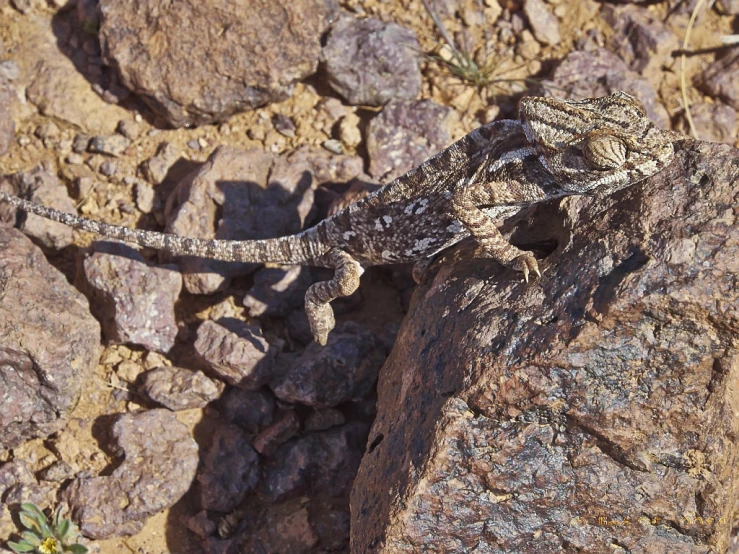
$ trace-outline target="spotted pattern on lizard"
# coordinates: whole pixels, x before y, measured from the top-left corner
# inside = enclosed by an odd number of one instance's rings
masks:
[[[313,284],[306,293],[305,305],[314,339],[324,345],[335,323],[330,301],[355,292],[364,267],[381,264],[422,261],[471,235],[481,246],[484,255],[523,273],[526,281],[531,273],[540,274],[533,253],[517,249],[503,238],[496,223],[533,204],[568,195],[587,194],[608,194],[639,182],[663,169],[672,160],[675,134],[660,130],[651,123],[641,102],[620,91],[604,97],[577,101],[542,97],[524,97],[520,103],[520,120],[504,120],[483,125],[414,169],[301,233],[276,239],[233,241],[193,238],[115,226],[47,208],[0,192],[0,198],[16,207],[79,229],[179,255],[189,255],[229,261],[317,265],[336,269],[333,279]]]

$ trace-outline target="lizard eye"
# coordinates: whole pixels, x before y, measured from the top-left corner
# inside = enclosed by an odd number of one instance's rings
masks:
[[[582,145],[583,156],[588,163],[595,168],[606,170],[619,168],[626,162],[627,154],[627,148],[625,143],[614,135],[597,133],[587,136]]]

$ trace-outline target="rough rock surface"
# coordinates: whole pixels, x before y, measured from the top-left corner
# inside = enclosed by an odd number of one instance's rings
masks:
[[[303,352],[297,360],[287,356],[281,360],[282,368],[278,370],[269,385],[277,398],[286,402],[303,404],[317,408],[329,408],[367,395],[376,381],[378,372],[387,355],[381,341],[371,332],[354,323],[349,322],[338,326],[330,335],[326,347],[313,342]]]
[[[168,231],[185,236],[239,240],[268,238],[297,233],[302,229],[313,207],[314,189],[325,181],[347,181],[362,171],[361,158],[349,156],[334,156],[313,148],[302,148],[288,155],[276,156],[261,150],[244,151],[228,147],[221,147],[214,151],[205,164],[182,181],[168,198],[165,213]],[[183,268],[185,288],[193,294],[209,294],[225,288],[233,276],[249,273],[256,268],[255,264],[228,263],[189,257],[179,257],[177,263]]]
[[[550,12],[546,4],[541,0],[525,0],[523,4],[524,12],[529,21],[534,36],[541,44],[555,45],[559,43],[561,39],[557,18]]]
[[[450,122],[451,109],[428,100],[413,101],[401,100],[388,103],[380,113],[372,119],[368,127],[367,140],[367,148],[370,160],[370,175],[376,179],[388,182],[416,166],[452,143],[448,126]]]
[[[279,501],[304,495],[311,496],[317,494],[326,495],[330,497],[340,497],[349,491],[363,453],[363,446],[367,430],[366,426],[358,422],[352,422],[340,428],[322,432],[308,434],[283,444],[268,461],[264,468],[263,486],[266,494],[275,501]]]
[[[119,417],[113,426],[111,437],[117,453],[125,458],[122,462],[109,476],[85,477],[75,480],[63,494],[72,510],[72,516],[85,536],[98,539],[134,534],[141,530],[147,518],[177,502],[189,489],[194,479],[198,464],[198,446],[191,436],[186,426],[178,421],[173,413],[165,409],[157,409],[133,414],[126,414]]]
[[[77,280],[90,299],[94,314],[101,322],[106,339],[112,342],[139,345],[156,352],[168,352],[174,344],[178,329],[174,309],[182,287],[182,277],[175,265],[155,266],[147,263],[139,253],[130,246],[113,242],[96,242],[81,262],[82,271]]]
[[[617,6],[606,4],[601,12],[605,21],[611,25],[615,32],[610,38],[609,45],[612,51],[618,52],[619,56],[627,62],[632,69],[645,75],[649,75],[657,71],[672,61],[672,52],[678,48],[679,44],[677,37],[655,13],[633,4]]]
[[[271,348],[258,329],[239,320],[220,320],[219,322],[205,321],[199,326],[194,347],[198,357],[211,374],[215,375],[232,385],[247,390],[258,390],[271,376],[274,365],[275,350]]]
[[[204,458],[204,464],[197,477],[199,484],[202,509],[228,512],[236,508],[241,502],[249,491],[255,487],[260,477],[259,457],[252,446],[246,431],[235,425],[225,425],[217,428],[208,451]]]
[[[732,145],[736,139],[739,128],[739,123],[736,110],[720,102],[714,103],[698,103],[690,105],[690,110],[697,133],[700,140],[719,142],[724,142]],[[688,130],[687,125],[684,125],[686,134]]]
[[[190,0],[165,5],[157,0],[101,0],[99,4],[101,49],[104,61],[118,70],[122,83],[139,96],[174,127],[205,124],[224,120],[234,113],[288,98],[292,84],[312,74],[316,69],[320,52],[320,37],[335,16],[338,7],[334,0],[277,0],[266,3],[256,0],[218,5]]]
[[[70,412],[76,404],[83,386],[87,384],[99,357],[100,327],[90,314],[87,299],[69,284],[64,276],[47,262],[41,251],[20,232],[12,228],[0,227],[0,343],[0,395],[2,399],[3,415],[0,419],[0,451],[10,448],[29,438],[46,436],[61,428]]]
[[[183,368],[168,366],[163,366],[151,370],[143,376],[142,385],[147,396],[159,404],[174,411],[204,407],[221,395],[225,385],[219,381],[214,381],[200,371],[194,371]]]
[[[540,263],[542,278],[526,286],[519,276],[490,261],[472,257],[473,247],[453,249],[431,268],[418,291],[378,385],[378,413],[352,493],[352,552],[415,552],[431,549],[448,552],[613,552],[614,545],[632,552],[724,552],[728,546],[739,488],[736,435],[739,430],[739,293],[735,284],[739,268],[739,228],[735,203],[739,192],[739,152],[725,145],[684,141],[672,166],[647,182],[602,199],[571,198],[541,208],[516,235],[522,243],[552,253]]]
[[[630,93],[639,98],[645,106],[648,116],[662,128],[668,128],[670,120],[667,111],[660,102],[654,89],[648,80],[629,68],[624,61],[606,49],[598,48],[591,52],[581,51],[574,51],[568,54],[552,73],[552,94],[562,98],[564,90],[571,98],[585,98],[602,96],[620,90]]]
[[[261,428],[267,425],[272,421],[275,405],[274,397],[269,392],[261,390],[255,391],[247,391],[237,388],[229,388],[217,402],[216,406],[220,414],[220,419],[228,423],[234,423],[254,434]]]
[[[739,52],[729,50],[728,54],[720,58],[708,66],[700,77],[695,79],[696,82],[706,93],[715,98],[719,98],[728,104],[736,110],[739,110]]]
[[[421,73],[419,67],[419,56],[421,49],[413,31],[396,24],[384,22],[370,17],[361,19],[342,17],[332,28],[322,55],[326,62],[328,81],[332,88],[346,99],[349,104],[380,106],[394,99],[415,99],[421,90]]]
[[[41,164],[30,170],[16,174],[5,179],[0,179],[0,190],[26,198],[32,201],[70,213],[76,213],[74,204],[68,195],[66,187],[60,182],[49,163]],[[60,223],[51,221],[36,215],[17,210],[7,205],[1,205],[0,210],[0,220],[12,224],[19,222],[19,228],[41,245],[52,250],[58,250],[70,245],[73,240],[73,229]]]
[[[108,134],[113,132],[118,122],[127,117],[127,112],[118,106],[106,102],[94,92],[89,80],[76,68],[73,60],[60,50],[59,43],[68,41],[69,26],[59,25],[53,29],[40,18],[29,17],[21,47],[13,56],[19,65],[21,77],[18,81],[21,86],[25,86],[27,99],[45,115],[67,121],[90,134]]]
[[[254,274],[254,284],[244,297],[243,303],[251,317],[270,316],[284,317],[295,309],[303,306],[306,289],[312,284],[310,269],[306,266],[286,266],[277,268],[263,268]]]

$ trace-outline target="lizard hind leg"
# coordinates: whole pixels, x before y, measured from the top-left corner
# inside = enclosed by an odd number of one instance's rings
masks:
[[[329,302],[339,297],[349,296],[357,290],[360,281],[360,277],[364,270],[359,263],[349,254],[339,249],[335,249],[321,258],[327,266],[335,268],[335,276],[330,280],[315,283],[308,288],[305,297],[305,309],[314,339],[318,344],[326,345],[328,333],[335,327],[334,314]]]

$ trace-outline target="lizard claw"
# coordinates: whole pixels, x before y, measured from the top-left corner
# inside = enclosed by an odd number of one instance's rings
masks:
[[[526,283],[529,283],[529,274],[533,273],[540,277],[541,275],[537,262],[533,255],[529,252],[525,252],[513,259],[511,265],[512,269],[522,272]]]

